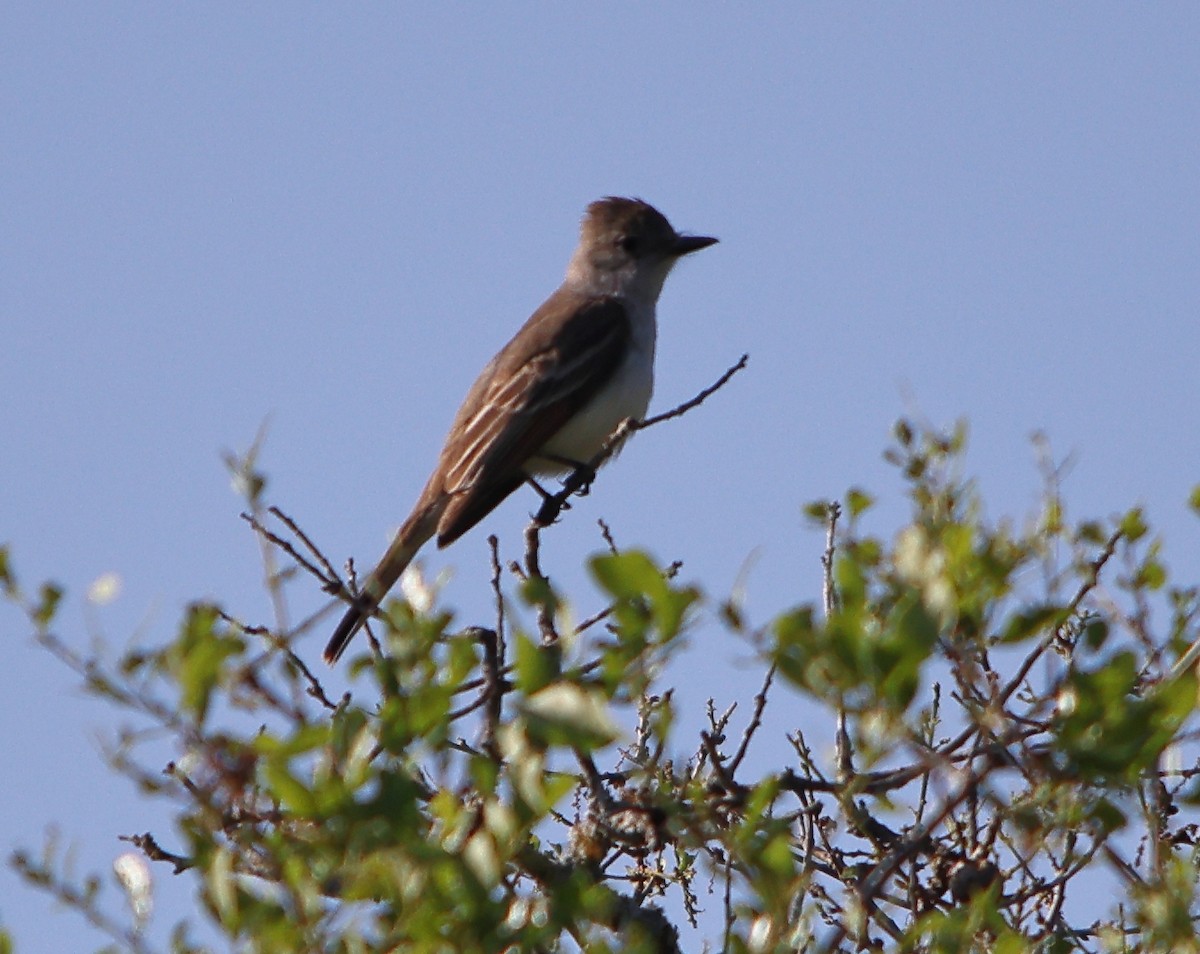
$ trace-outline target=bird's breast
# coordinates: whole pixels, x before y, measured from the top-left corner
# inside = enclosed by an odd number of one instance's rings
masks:
[[[572,419],[543,446],[542,454],[583,464],[595,455],[624,419],[630,417],[640,419],[645,416],[652,395],[655,340],[654,316],[652,311],[633,314],[633,332],[627,354],[607,382]],[[569,468],[545,459],[533,459],[528,469],[534,473],[559,473]]]

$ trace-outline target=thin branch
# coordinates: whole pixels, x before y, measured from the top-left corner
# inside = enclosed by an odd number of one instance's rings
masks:
[[[324,590],[335,595],[342,595],[344,591],[344,586],[339,578],[335,575],[327,576],[311,562],[301,555],[291,543],[268,529],[257,517],[243,511],[239,516],[249,524],[254,531],[267,541],[287,553],[293,560],[297,564],[321,581]]]
[[[1098,583],[1101,570],[1113,555],[1117,545],[1124,535],[1123,529],[1117,529],[1109,538],[1103,550],[1089,566],[1090,572],[1067,607],[1067,616],[1075,615],[1082,602]],[[1060,635],[1061,627],[1054,627],[1039,643],[1022,663],[1016,674],[1000,693],[999,704],[1003,706],[1024,681],[1032,667],[1045,651],[1051,647]]]
[[[118,835],[119,840],[128,842],[141,850],[149,860],[166,862],[172,864],[174,868],[174,874],[180,874],[193,867],[196,863],[193,859],[167,851],[158,844],[153,835],[148,832],[140,835]]]
[[[737,373],[746,367],[749,354],[743,354],[737,363],[732,366],[712,385],[704,389],[691,399],[664,413],[641,420],[627,418],[621,422],[592,458],[578,467],[565,479],[559,492],[546,496],[533,522],[541,528],[554,523],[572,495],[586,492],[599,468],[620,450],[626,440],[635,432],[678,417],[697,407],[723,386]]]
[[[491,583],[496,602],[496,627],[494,631],[479,627],[475,629],[483,650],[483,661],[484,697],[487,704],[481,746],[497,764],[501,761],[496,739],[502,713],[503,697],[506,685],[503,675],[506,655],[504,598],[501,586],[501,565],[497,535],[489,535],[488,540],[491,558]]]
[[[731,775],[735,774],[747,752],[752,737],[761,725],[762,717],[767,701],[767,695],[776,671],[776,664],[772,663],[768,669],[761,688],[755,699],[755,706],[751,720],[743,734],[738,750],[730,762],[729,771]]]
[[[634,430],[644,429],[665,421],[678,417],[700,405],[709,397],[727,384],[730,379],[747,366],[749,356],[745,352],[736,363],[725,371],[721,377],[713,384],[700,392],[693,398],[664,413],[650,417],[639,423],[635,423]]]
[[[861,904],[869,910],[887,882],[907,860],[919,853],[928,850],[932,832],[945,822],[960,805],[969,797],[971,792],[982,780],[987,771],[979,772],[972,771],[955,794],[947,798],[929,822],[915,826],[911,833],[880,861],[860,883],[857,896]],[[839,949],[848,932],[847,922],[843,918],[817,950],[821,952],[831,952]]]
[[[833,577],[833,570],[836,545],[836,527],[842,511],[840,502],[834,501],[828,504],[827,513],[828,519],[826,539],[826,547],[821,558],[821,563],[823,570],[823,600],[826,619],[830,617],[837,607],[838,599]]]
[[[322,566],[328,578],[332,580],[337,579],[337,575],[330,562],[321,551],[291,517],[282,511],[279,507],[273,505],[268,508],[269,512],[282,522],[304,545],[311,554]]]
[[[502,644],[498,632],[477,626],[474,631],[483,649],[483,668],[485,683],[483,697],[486,701],[486,709],[481,746],[497,764],[501,761],[496,739],[501,719],[503,699],[506,683],[501,674],[504,667]]]
[[[540,565],[540,527],[536,519],[528,525],[524,533],[526,543],[525,560],[525,581],[539,583],[544,587],[545,593],[539,595],[537,602],[537,619],[543,646],[555,645],[559,638],[554,620],[555,598],[548,578],[543,572]]]
[[[271,647],[279,653],[300,673],[307,685],[306,693],[331,712],[338,707],[328,698],[320,681],[300,656],[293,651],[287,639],[277,634],[270,627],[250,626],[231,616],[223,610],[217,609],[218,614],[223,620],[249,635],[259,636],[269,643]],[[297,709],[295,717],[303,722],[303,712]]]
[[[835,500],[827,504],[827,522],[826,547],[821,558],[823,585],[823,608],[827,622],[838,607],[838,598],[833,573],[836,544],[836,527],[842,511],[841,504]],[[839,781],[846,784],[854,777],[853,752],[844,706],[839,701],[836,714],[835,747]]]

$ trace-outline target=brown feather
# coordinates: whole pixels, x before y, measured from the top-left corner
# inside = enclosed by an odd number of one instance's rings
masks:
[[[624,358],[631,332],[623,304],[611,298],[584,299],[562,288],[532,315],[526,326],[493,360],[472,388],[457,415],[435,475],[450,498],[438,524],[438,546],[446,546],[469,530],[526,480],[526,464],[604,386]],[[583,356],[568,367],[557,368],[564,352]],[[570,309],[574,315],[565,327],[557,324],[562,309]],[[538,334],[542,327],[560,329],[556,338]]]

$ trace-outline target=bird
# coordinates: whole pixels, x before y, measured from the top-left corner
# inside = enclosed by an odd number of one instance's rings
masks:
[[[579,242],[569,262],[563,282],[480,372],[456,414],[434,468],[412,511],[342,617],[322,655],[332,666],[420,550],[433,536],[442,549],[471,529],[520,486],[540,476],[561,474],[584,467],[625,419],[644,417],[652,394],[656,333],[656,305],[668,274],[682,257],[717,243],[716,237],[678,233],[662,213],[641,199],[610,196],[589,203],[581,223]]]

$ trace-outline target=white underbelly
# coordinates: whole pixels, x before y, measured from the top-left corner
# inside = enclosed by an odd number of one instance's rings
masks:
[[[626,360],[601,391],[543,446],[542,453],[551,458],[583,463],[595,455],[623,420],[628,417],[643,419],[648,408],[653,388],[653,343],[647,348],[634,343],[631,347]],[[549,474],[571,469],[569,465],[539,457],[530,460],[525,468],[532,473]]]

